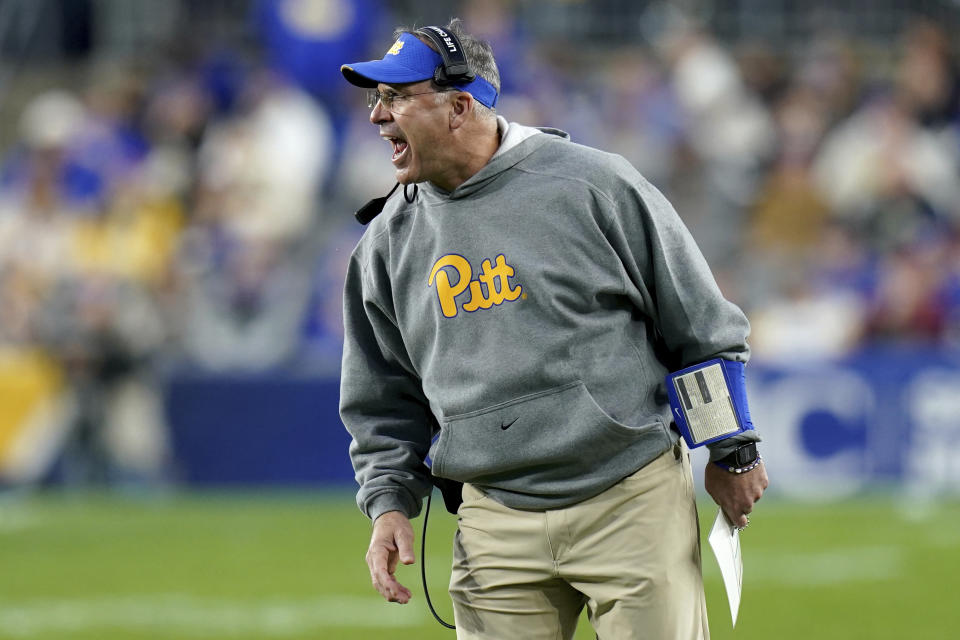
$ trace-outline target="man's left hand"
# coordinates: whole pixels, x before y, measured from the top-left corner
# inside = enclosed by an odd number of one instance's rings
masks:
[[[707,463],[704,482],[707,491],[717,504],[721,507],[732,524],[741,529],[745,528],[749,521],[747,515],[752,512],[754,504],[760,499],[769,484],[764,465],[762,461],[753,470],[740,474],[732,473],[721,468],[711,462]]]

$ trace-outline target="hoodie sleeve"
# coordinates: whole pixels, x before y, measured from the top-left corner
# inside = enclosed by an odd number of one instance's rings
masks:
[[[398,509],[411,519],[420,512],[422,501],[430,489],[429,471],[422,462],[428,451],[433,418],[419,381],[407,358],[399,330],[388,307],[378,302],[376,292],[366,277],[362,265],[355,254],[348,268],[344,293],[344,346],[341,379],[340,413],[342,421],[353,439],[349,451],[359,489],[356,501],[360,508],[372,521],[385,512]]]
[[[619,190],[614,199],[614,211],[606,234],[625,267],[626,292],[656,329],[673,361],[669,365],[674,371],[715,357],[747,362],[751,353],[746,339],[750,329],[748,320],[740,308],[724,298],[701,251],[673,207],[660,192],[630,167],[631,187]],[[751,431],[707,445],[713,460],[723,457],[744,442],[760,440],[757,432]]]

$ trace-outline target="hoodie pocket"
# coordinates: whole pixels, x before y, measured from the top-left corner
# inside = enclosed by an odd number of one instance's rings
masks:
[[[434,473],[444,477],[496,486],[521,477],[534,484],[563,482],[573,478],[594,475],[599,464],[622,452],[639,438],[663,432],[659,421],[638,427],[628,426],[613,419],[597,404],[582,381],[579,380],[475,411],[447,417],[442,421],[440,438],[435,446]]]

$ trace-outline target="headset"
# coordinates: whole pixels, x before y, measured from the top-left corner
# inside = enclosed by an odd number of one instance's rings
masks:
[[[442,59],[442,64],[435,69],[433,79],[439,86],[447,86],[459,83],[463,84],[471,82],[476,79],[476,74],[470,66],[461,43],[455,34],[436,26],[428,26],[415,31],[414,35],[422,35],[429,39],[435,46]]]
[[[435,47],[442,59],[442,64],[436,67],[432,80],[439,86],[448,86],[456,84],[465,84],[475,80],[476,76],[467,59],[459,38],[452,32],[436,26],[428,26],[416,30],[412,33],[427,38]],[[366,225],[382,212],[387,200],[399,186],[398,182],[386,196],[372,199],[355,213],[355,217],[361,225]],[[407,192],[407,187],[404,188],[404,196],[408,203],[412,203],[417,194],[418,187],[414,185],[412,197]]]

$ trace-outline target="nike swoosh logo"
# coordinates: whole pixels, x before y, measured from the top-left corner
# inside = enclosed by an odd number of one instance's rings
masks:
[[[502,430],[506,430],[510,428],[517,420],[519,418],[515,418],[514,420],[506,424],[501,423],[500,427]]]

